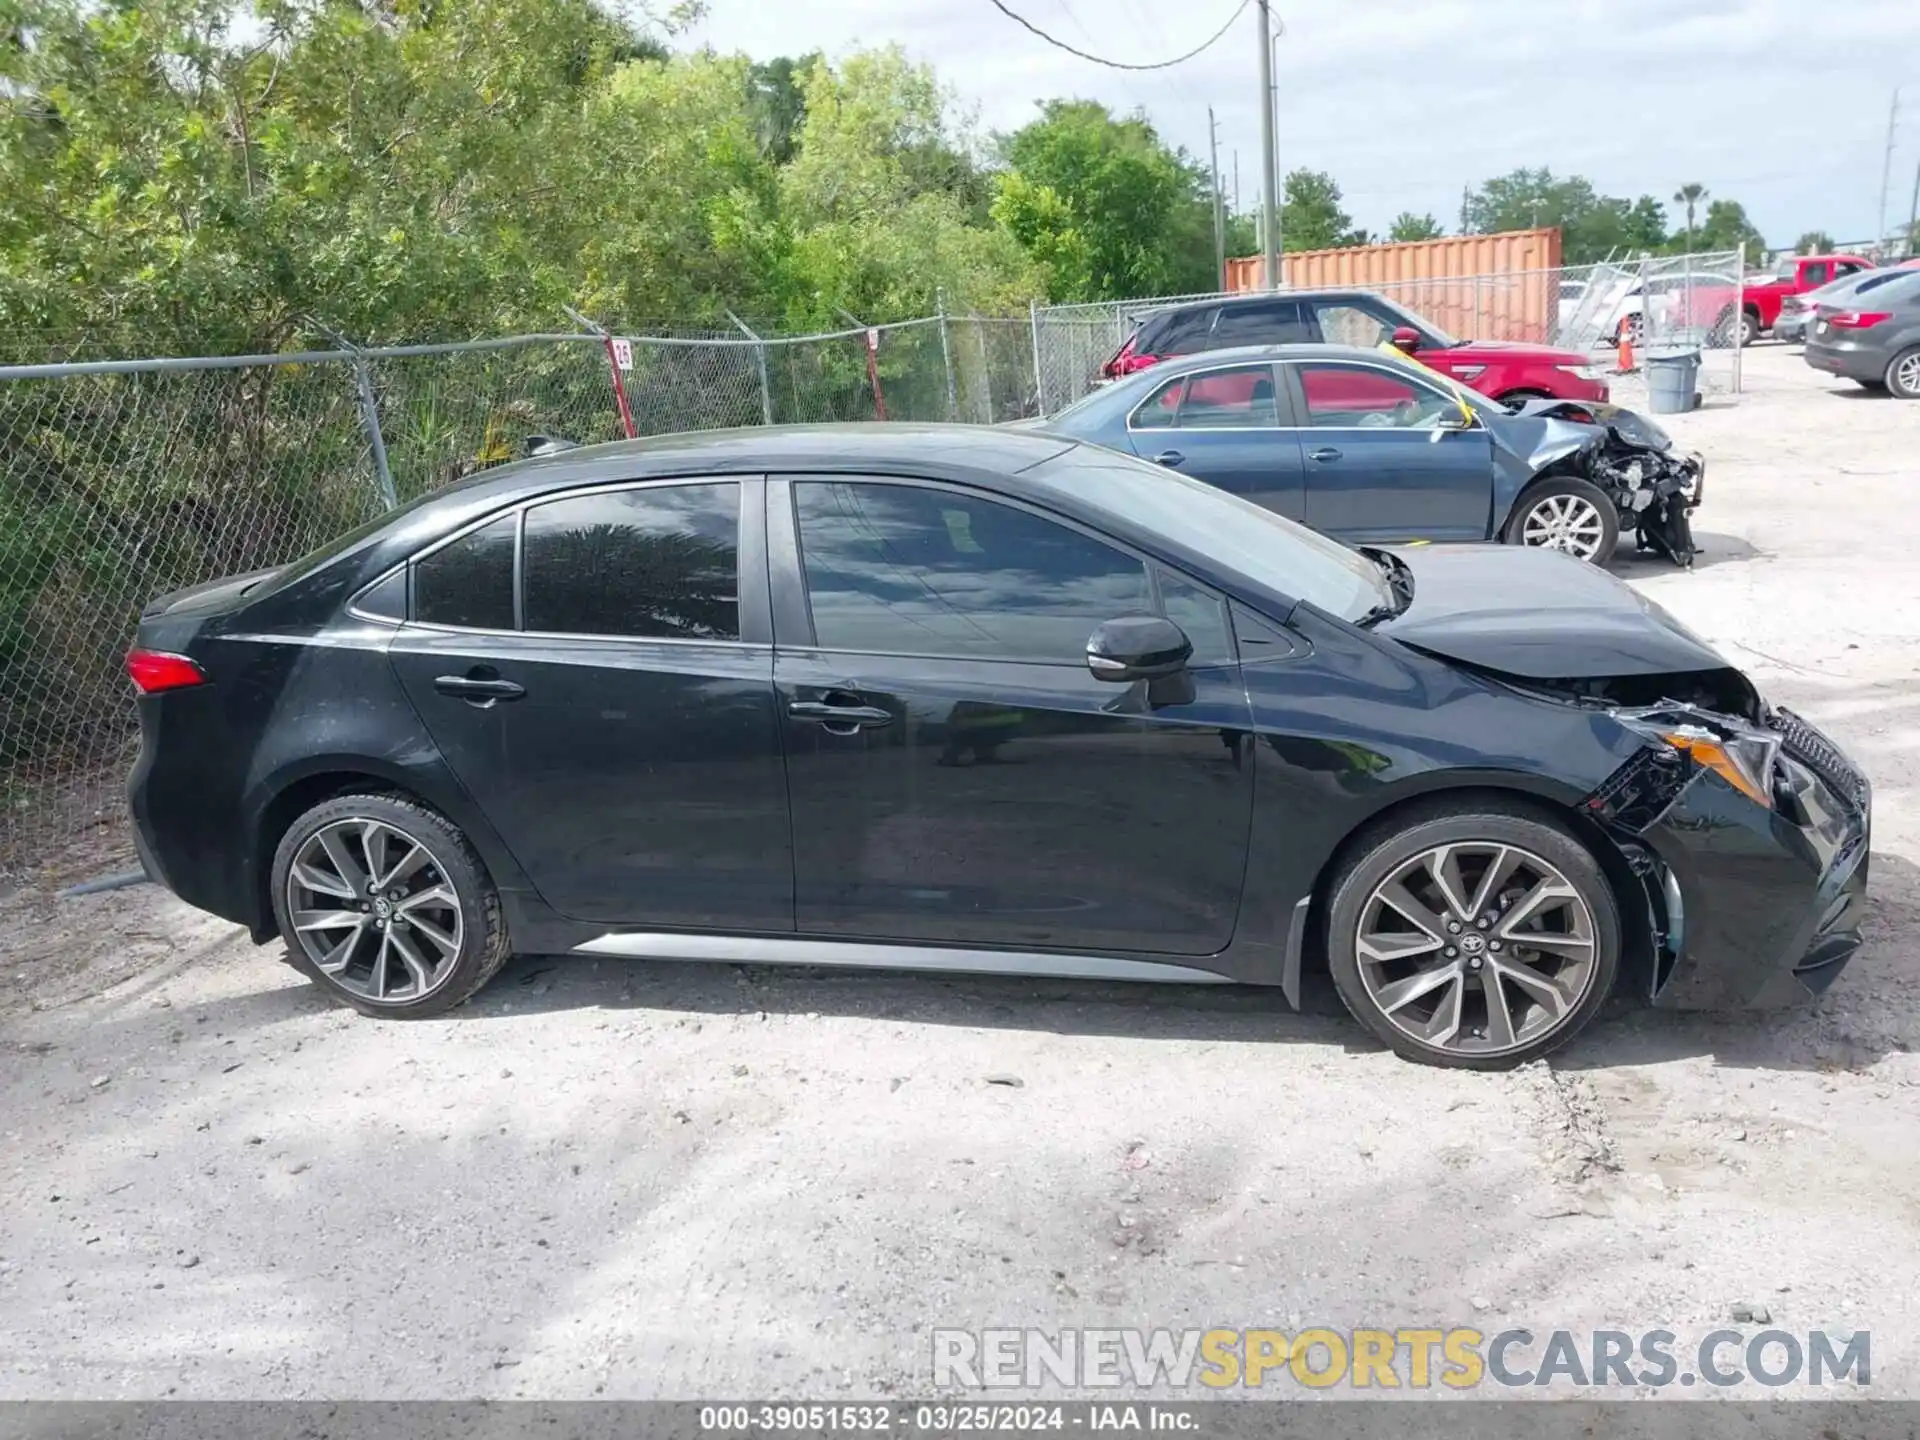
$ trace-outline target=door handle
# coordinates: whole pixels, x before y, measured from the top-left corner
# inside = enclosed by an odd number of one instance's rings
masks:
[[[1177,467],[1183,464],[1185,458],[1183,453],[1176,450],[1166,450],[1154,457],[1155,463],[1170,467]]]
[[[1339,449],[1332,447],[1321,447],[1308,452],[1308,458],[1316,462],[1329,463],[1342,459],[1342,453]]]
[[[833,734],[850,735],[863,728],[877,728],[893,723],[893,713],[878,707],[859,704],[838,704],[821,701],[791,701],[786,712],[795,719],[820,724]]]
[[[526,692],[523,686],[490,673],[470,673],[464,676],[447,675],[436,677],[434,687],[439,693],[462,699],[483,709],[500,701],[511,701],[523,698]]]

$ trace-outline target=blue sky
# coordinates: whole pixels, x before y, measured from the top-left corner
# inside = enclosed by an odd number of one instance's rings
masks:
[[[1670,196],[1686,180],[1740,201],[1774,247],[1817,228],[1843,241],[1868,237],[1876,227],[1890,98],[1904,84],[1888,208],[1889,228],[1906,218],[1920,154],[1920,0],[1476,0],[1277,0],[1280,164],[1331,170],[1359,224],[1382,230],[1399,210],[1428,211],[1455,230],[1463,187],[1524,164],[1588,176],[1605,194]],[[1257,48],[1252,5],[1218,46],[1180,68],[1144,74],[1114,72],[1045,46],[980,0],[709,0],[709,15],[683,40],[764,58],[822,47],[830,54],[895,41],[936,67],[985,130],[1013,128],[1032,116],[1037,97],[1092,96],[1124,111],[1142,107],[1166,137],[1205,158],[1209,103],[1218,115],[1223,174],[1237,149],[1243,206],[1255,204],[1259,159]],[[1190,48],[1219,26],[1239,0],[1007,0],[1009,7],[1081,49],[1127,61],[1154,61]]]

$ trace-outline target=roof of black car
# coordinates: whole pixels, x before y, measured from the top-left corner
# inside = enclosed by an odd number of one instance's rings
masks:
[[[484,470],[435,493],[442,495],[457,493],[536,491],[607,478],[611,469],[630,479],[689,474],[752,474],[767,471],[876,467],[923,467],[934,457],[947,465],[1013,474],[1041,463],[1078,443],[1039,431],[980,425],[856,422],[833,424],[747,427],[675,433],[573,448]]]

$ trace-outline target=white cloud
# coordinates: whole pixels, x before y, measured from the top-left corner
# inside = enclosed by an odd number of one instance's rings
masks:
[[[1877,217],[1888,103],[1895,85],[1906,83],[1888,221],[1904,220],[1920,155],[1920,7],[1911,0],[1855,0],[1829,7],[1798,0],[1276,0],[1286,31],[1278,50],[1280,164],[1331,170],[1360,223],[1381,230],[1399,209],[1429,210],[1453,229],[1463,188],[1522,164],[1587,175],[1605,193],[1666,199],[1686,180],[1740,201],[1772,244],[1785,245],[1810,228],[1847,240],[1870,235]],[[1253,206],[1259,171],[1257,48],[1252,7],[1212,51],[1174,70],[1126,75],[1048,47],[978,0],[710,0],[711,16],[688,38],[759,57],[895,43],[934,65],[990,129],[1012,129],[1033,116],[1035,100],[1058,95],[1095,97],[1123,110],[1142,107],[1170,140],[1205,158],[1209,103],[1218,115],[1223,173],[1237,149],[1242,203]],[[1034,23],[1080,48],[1117,59],[1149,62],[1190,48],[1219,25],[1239,0],[1007,0]]]

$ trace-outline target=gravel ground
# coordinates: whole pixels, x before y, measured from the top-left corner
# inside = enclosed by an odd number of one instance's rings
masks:
[[[1920,832],[1911,802],[1920,732],[1920,565],[1920,410],[1819,378],[1785,348],[1751,351],[1745,399],[1675,419],[1672,429],[1711,458],[1701,563],[1692,574],[1631,560],[1626,574],[1849,746],[1877,784],[1872,941],[1826,1000],[1785,1014],[1717,1019],[1618,1010],[1553,1061],[1499,1077],[1416,1069],[1367,1042],[1324,992],[1298,1017],[1267,992],[806,973],[525,958],[451,1020],[380,1024],[331,1006],[265,950],[151,887],[64,902],[21,891],[0,904],[0,1398],[870,1396],[927,1391],[931,1327],[1438,1325],[1708,1329],[1756,1303],[1783,1329],[1871,1329],[1875,1395],[1920,1397],[1920,1062],[1916,1062]]]

